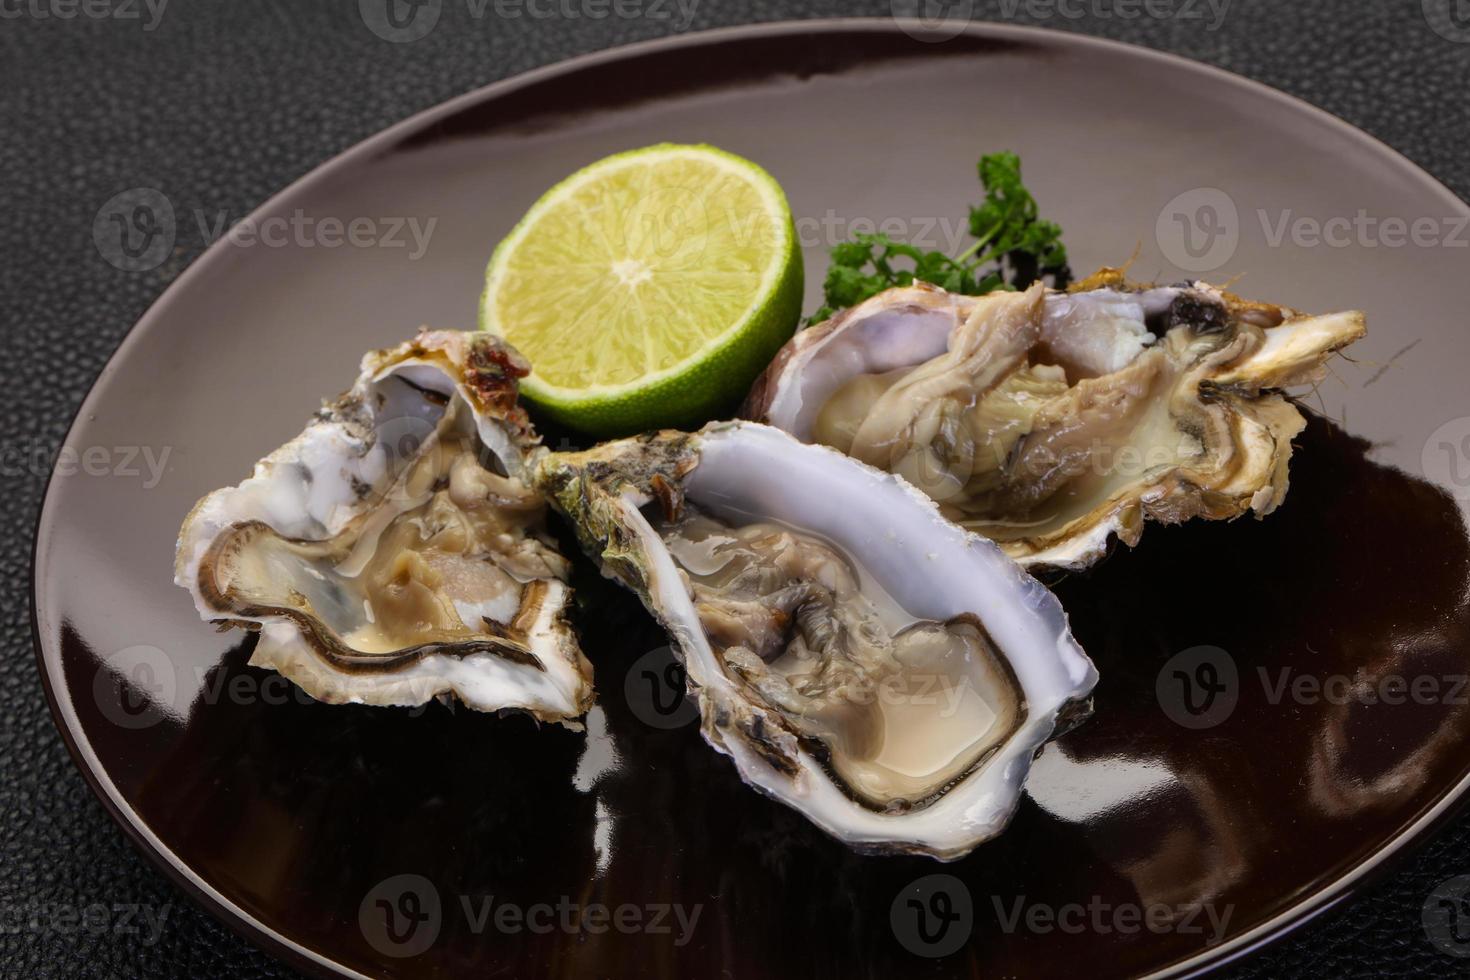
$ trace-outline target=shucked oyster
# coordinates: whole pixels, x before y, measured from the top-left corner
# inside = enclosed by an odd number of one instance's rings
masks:
[[[742,414],[786,430],[804,441],[823,443],[904,478],[936,500],[947,517],[1000,543],[1007,553],[1026,565],[1085,566],[1104,554],[1110,534],[1136,545],[1146,518],[1165,522],[1269,514],[1285,498],[1291,441],[1305,422],[1279,389],[1320,381],[1328,355],[1364,335],[1364,318],[1357,311],[1310,317],[1282,307],[1245,301],[1202,282],[1149,288],[1128,284],[1118,270],[1105,270],[1066,293],[1035,286],[1024,292],[966,297],[924,285],[889,290],[793,337],[753,389]]]
[[[257,464],[252,478],[204,497],[185,520],[178,544],[175,581],[191,592],[202,618],[260,630],[251,664],[278,670],[320,701],[392,705],[418,704],[451,693],[476,710],[522,709],[544,720],[564,721],[583,714],[592,703],[591,670],[566,619],[568,564],[543,535],[544,501],[522,481],[523,451],[536,441],[516,400],[516,381],[527,369],[515,351],[489,335],[425,331],[409,344],[368,354],[353,389],[323,407],[302,434]]]
[[[571,519],[585,548],[607,574],[635,591],[675,639],[708,743],[732,758],[745,782],[799,811],[825,830],[859,849],[922,853],[951,861],[1002,830],[1015,808],[1033,756],[1048,739],[1085,715],[1097,672],[1070,635],[1059,601],[990,543],[945,521],[931,502],[899,480],[822,447],[806,445],[775,429],[751,423],[717,423],[695,434],[664,432],[537,460],[534,480]]]

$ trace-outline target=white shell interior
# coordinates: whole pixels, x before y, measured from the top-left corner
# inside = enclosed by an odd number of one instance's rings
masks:
[[[845,318],[830,333],[800,348],[781,369],[764,420],[808,442],[822,405],[845,383],[858,374],[879,374],[919,364],[939,356],[948,348],[951,331],[981,300],[922,285],[883,293],[841,315]],[[1144,326],[1144,317],[1163,311],[1180,291],[1179,287],[1158,287],[1133,294],[1105,289],[1076,294],[1051,292],[1044,299],[1042,336],[1076,373],[1094,377],[1123,367],[1154,341]],[[1103,342],[1079,345],[1070,340],[1075,337],[1101,338]]]

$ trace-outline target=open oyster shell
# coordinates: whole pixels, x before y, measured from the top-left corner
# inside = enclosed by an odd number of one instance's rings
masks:
[[[585,713],[592,703],[592,672],[565,617],[568,564],[543,534],[545,501],[523,481],[524,452],[537,441],[516,399],[517,381],[528,369],[513,349],[489,335],[426,330],[410,343],[365,355],[360,376],[349,391],[323,406],[302,434],[259,462],[251,479],[203,497],[183,523],[176,552],[176,582],[190,592],[203,619],[260,631],[250,663],[279,671],[320,701],[414,706],[449,693],[478,710],[521,709],[543,720],[566,721]]]
[[[1301,413],[1279,390],[1320,381],[1327,356],[1364,335],[1364,317],[1356,311],[1311,317],[1283,307],[1246,301],[1202,282],[1156,287],[1130,284],[1119,270],[1106,269],[1064,293],[1035,286],[1024,292],[965,297],[923,284],[888,290],[794,336],[753,388],[741,413],[807,440],[831,445],[876,467],[900,474],[937,501],[946,516],[998,543],[1022,564],[1081,568],[1102,556],[1111,535],[1136,545],[1146,519],[1168,522],[1269,514],[1285,497],[1291,440],[1305,425]]]
[[[533,480],[572,521],[584,547],[607,574],[636,592],[674,638],[709,744],[731,757],[746,783],[801,812],[824,830],[860,850],[918,853],[952,861],[1002,830],[1015,810],[1032,759],[1046,741],[1087,714],[1097,671],[1070,635],[1060,602],[991,543],[944,520],[932,502],[900,480],[823,447],[806,445],[767,425],[715,422],[696,434],[665,432],[605,444],[585,452],[545,455],[536,461]]]

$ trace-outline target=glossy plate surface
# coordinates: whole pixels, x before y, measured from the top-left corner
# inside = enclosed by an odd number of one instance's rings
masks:
[[[1457,419],[1470,343],[1464,324],[1466,251],[1444,245],[1391,247],[1355,231],[1344,246],[1312,245],[1296,219],[1432,219],[1446,240],[1468,209],[1427,175],[1373,139],[1290,98],[1209,68],[1119,45],[1034,30],[978,28],[940,44],[918,40],[888,22],[833,22],[719,31],[597,55],[501,83],[409,120],[332,161],[266,204],[254,219],[374,219],[377,247],[326,247],[309,237],[222,241],[185,273],[129,335],[83,405],[67,444],[168,452],[162,476],[55,476],[41,517],[34,575],[38,649],[58,723],[89,780],[125,829],[188,891],[264,946],[315,971],[404,976],[816,977],[1121,975],[1194,971],[1248,949],[1344,896],[1390,854],[1443,818],[1466,788],[1470,716],[1454,683],[1470,658],[1469,552],[1463,519],[1470,423]],[[1063,222],[1077,272],[1129,259],[1136,279],[1243,276],[1237,291],[1310,310],[1365,308],[1371,333],[1310,403],[1322,413],[1299,439],[1287,504],[1267,521],[1150,529],[1140,546],[1056,587],[1101,675],[1095,717],[1043,753],[1011,830],[958,864],[859,857],[746,787],[659,690],[662,636],[633,599],[581,569],[579,626],[597,670],[600,706],[585,735],[435,706],[415,713],[312,705],[278,679],[249,668],[240,633],[214,634],[170,580],[174,535],[190,505],[296,433],[321,398],[347,386],[362,351],[407,338],[419,324],[471,327],[489,251],[547,185],[603,154],[664,140],[711,142],[760,162],[785,186],[800,224],[814,309],[829,243],[875,227],[940,248],[960,234],[980,152],[1015,149],[1046,215]],[[1421,695],[1372,697],[1392,675],[1419,681]]]

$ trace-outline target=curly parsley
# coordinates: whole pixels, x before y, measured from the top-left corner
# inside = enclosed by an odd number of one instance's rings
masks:
[[[974,295],[1029,285],[1040,277],[1051,277],[1054,286],[1064,286],[1070,276],[1059,224],[1039,218],[1037,202],[1021,180],[1020,159],[1015,153],[1003,152],[981,156],[977,171],[985,193],[984,203],[969,208],[968,229],[976,241],[956,257],[897,241],[884,233],[858,234],[831,249],[831,263],[824,281],[825,305],[808,319],[812,324],[889,288],[924,281],[958,293]]]

